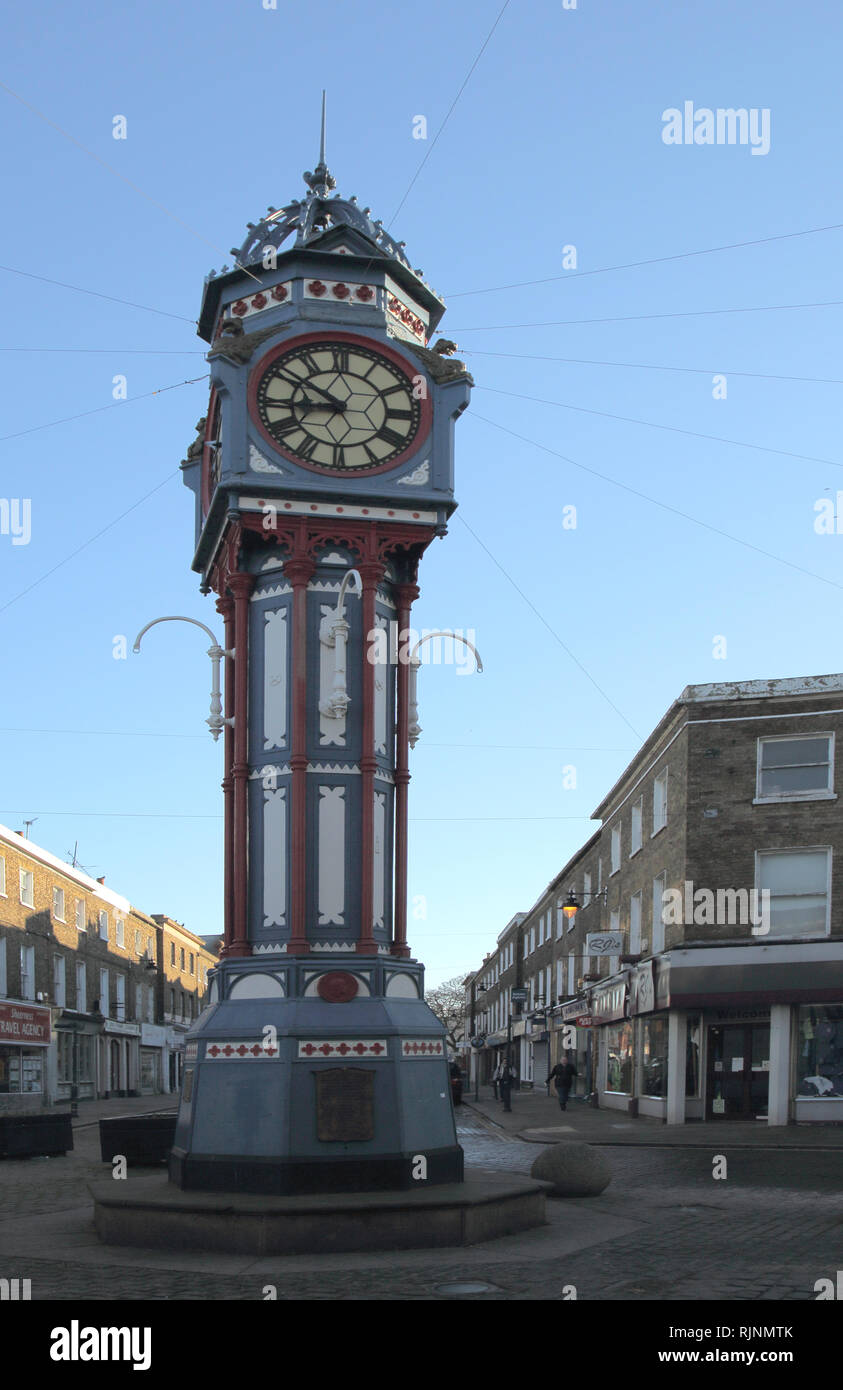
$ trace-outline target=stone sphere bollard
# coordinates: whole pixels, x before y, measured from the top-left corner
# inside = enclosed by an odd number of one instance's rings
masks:
[[[599,1195],[611,1183],[612,1171],[610,1164],[600,1151],[582,1142],[567,1142],[549,1146],[538,1155],[531,1168],[531,1177],[554,1184],[552,1192],[547,1195],[562,1197],[582,1197]]]

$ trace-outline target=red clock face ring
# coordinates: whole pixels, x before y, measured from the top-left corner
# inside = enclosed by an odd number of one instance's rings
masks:
[[[295,463],[314,471],[338,475],[364,476],[394,468],[417,451],[430,427],[430,405],[426,380],[390,348],[351,334],[309,334],[278,346],[256,367],[250,386],[250,407],[253,418],[273,448]]]

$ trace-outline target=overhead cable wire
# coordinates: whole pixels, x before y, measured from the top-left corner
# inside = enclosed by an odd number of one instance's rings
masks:
[[[571,465],[576,468],[671,514],[679,517],[701,528],[818,581],[837,589],[843,589],[843,585],[762,548],[740,537],[735,536],[678,508],[651,496],[619,480],[581,463],[540,442],[523,435],[495,421],[482,416],[470,409],[468,414],[515,438]]]

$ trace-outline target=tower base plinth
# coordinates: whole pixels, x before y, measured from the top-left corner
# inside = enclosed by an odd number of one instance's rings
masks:
[[[317,1194],[282,1196],[186,1192],[173,1186],[164,1175],[91,1184],[96,1231],[102,1243],[123,1246],[252,1254],[300,1254],[466,1246],[519,1232],[545,1223],[545,1195],[550,1185],[525,1176],[468,1169],[464,1180],[421,1190]]]

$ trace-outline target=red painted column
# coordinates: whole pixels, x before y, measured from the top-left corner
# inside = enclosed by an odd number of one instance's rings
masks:
[[[395,820],[394,923],[391,955],[407,957],[411,954],[407,941],[408,809],[409,763],[409,664],[399,659],[397,667],[397,714],[395,780]],[[416,584],[407,583],[396,586],[398,641],[398,654],[405,650],[409,658],[409,648],[404,635],[409,627],[411,607],[420,592]]]
[[[303,547],[299,542],[293,555],[284,563],[284,574],[293,588],[292,622],[292,721],[290,766],[291,770],[291,846],[290,861],[291,883],[291,933],[287,948],[288,954],[309,954],[310,948],[306,933],[307,779],[306,725],[307,707],[307,585],[315,570],[314,560],[302,553]]]
[[[377,764],[374,752],[375,666],[368,658],[370,647],[369,635],[375,631],[375,610],[377,587],[383,577],[385,566],[381,561],[365,560],[356,565],[363,585],[362,602],[363,626],[362,659],[362,742],[360,762],[361,782],[361,907],[360,932],[356,947],[357,954],[377,955],[377,943],[373,936],[374,867],[374,780]]]
[[[224,811],[224,930],[221,956],[227,955],[234,938],[233,900],[234,830],[232,765],[234,758],[234,732],[231,724],[226,724],[223,734],[224,744],[224,772],[222,783]],[[216,606],[224,620],[223,647],[230,651],[234,645],[234,604],[229,596],[218,598]],[[234,709],[234,661],[230,658],[224,658],[224,680],[223,713],[226,719],[232,718]]]
[[[249,615],[249,601],[255,582],[254,576],[240,571],[229,576],[228,587],[233,597],[234,619],[234,727],[232,772],[233,788],[233,875],[232,886],[233,908],[233,937],[227,952],[229,956],[251,956],[251,945],[248,939],[248,745],[249,645],[248,637]]]

